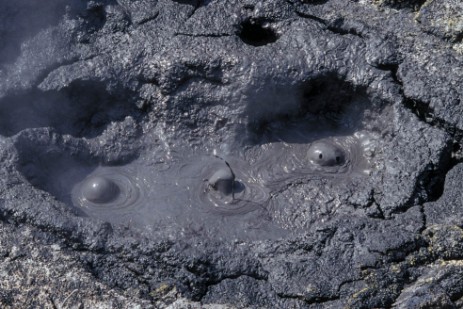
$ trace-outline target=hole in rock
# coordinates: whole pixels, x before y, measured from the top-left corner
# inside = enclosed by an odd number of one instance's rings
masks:
[[[130,104],[124,95],[110,94],[106,91],[104,84],[93,82],[74,82],[64,90],[43,92],[38,90],[34,90],[24,94],[6,97],[0,101],[0,135],[11,136],[25,129],[32,128],[51,127],[61,134],[68,134],[79,137],[94,137],[101,133],[110,122],[123,120],[126,115],[137,115],[136,108]]]
[[[329,0],[301,0],[301,2],[305,4],[318,5],[324,4]]]
[[[417,11],[423,6],[426,1],[427,0],[411,0],[407,1],[399,0],[384,0],[379,4],[382,6],[388,6],[397,9],[407,9],[415,11]]]
[[[256,46],[256,47],[265,45],[276,42],[279,37],[278,33],[273,29],[271,27],[269,23],[262,20],[256,19],[248,19],[241,24],[240,30],[238,34],[243,42],[249,45]]]
[[[191,5],[195,7],[198,7],[201,3],[204,0],[173,0],[173,2],[176,2],[182,4],[187,4]]]

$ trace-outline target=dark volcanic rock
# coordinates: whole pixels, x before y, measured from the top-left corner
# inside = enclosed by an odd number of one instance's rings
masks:
[[[440,199],[434,202],[424,204],[424,211],[427,217],[427,221],[429,225],[439,224],[446,224],[458,226],[463,226],[463,211],[462,207],[463,199],[463,192],[460,190],[458,185],[462,178],[463,168],[463,164],[459,164],[452,168],[447,175],[443,195]]]
[[[461,4],[457,1],[289,1],[142,0],[50,1],[0,2],[0,215],[1,221],[0,302],[4,308],[30,307],[155,308],[385,308],[457,308],[463,306],[462,253],[461,140],[463,136],[463,62]],[[102,179],[113,185],[111,198],[87,200],[91,179]],[[216,184],[223,178],[227,181],[225,190]]]
[[[449,1],[431,1],[422,6],[416,20],[422,25],[425,30],[445,40],[448,40],[453,43],[457,43],[463,41],[463,14],[462,16],[463,5],[461,2]]]

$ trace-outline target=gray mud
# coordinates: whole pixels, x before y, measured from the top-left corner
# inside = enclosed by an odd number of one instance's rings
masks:
[[[461,4],[457,1],[340,1],[291,1],[139,0],[47,1],[36,3],[30,1],[0,2],[0,228],[0,303],[2,308],[34,307],[155,308],[456,308],[463,306],[461,193],[463,66]]]

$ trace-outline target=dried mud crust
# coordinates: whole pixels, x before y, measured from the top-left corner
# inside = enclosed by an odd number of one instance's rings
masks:
[[[53,12],[52,18],[37,21],[34,29],[12,27],[35,13],[36,7],[25,3],[2,5],[14,14],[1,21],[0,36],[8,42],[0,51],[0,204],[1,225],[0,300],[3,307],[13,306],[118,308],[166,308],[199,307],[300,308],[459,307],[463,288],[457,276],[461,272],[460,189],[461,185],[462,91],[463,70],[458,23],[445,27],[455,12],[432,1],[206,1],[100,1],[62,3],[47,1],[38,8]],[[83,179],[98,172],[124,172],[130,183],[149,184],[137,217],[151,223],[142,228],[118,213],[95,216],[74,202],[72,195]],[[228,167],[233,175],[228,177],[244,186],[227,190],[259,204],[258,211],[228,215],[197,211],[195,206],[205,202],[221,203],[221,197],[206,181],[214,175],[213,165]],[[310,152],[318,144],[317,153],[334,146],[339,160],[327,160],[335,167],[312,163],[318,160]],[[258,187],[259,199],[252,200],[244,189]],[[447,8],[457,7],[456,2],[447,0]]]

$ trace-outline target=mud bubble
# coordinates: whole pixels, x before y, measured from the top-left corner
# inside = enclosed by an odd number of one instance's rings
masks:
[[[135,175],[137,175],[128,167],[98,167],[93,172],[80,182],[74,186],[71,196],[74,205],[82,210],[89,215],[93,215],[99,217],[107,217],[103,214],[110,212],[114,213],[126,213],[135,212],[145,203],[146,193],[143,184]]]

